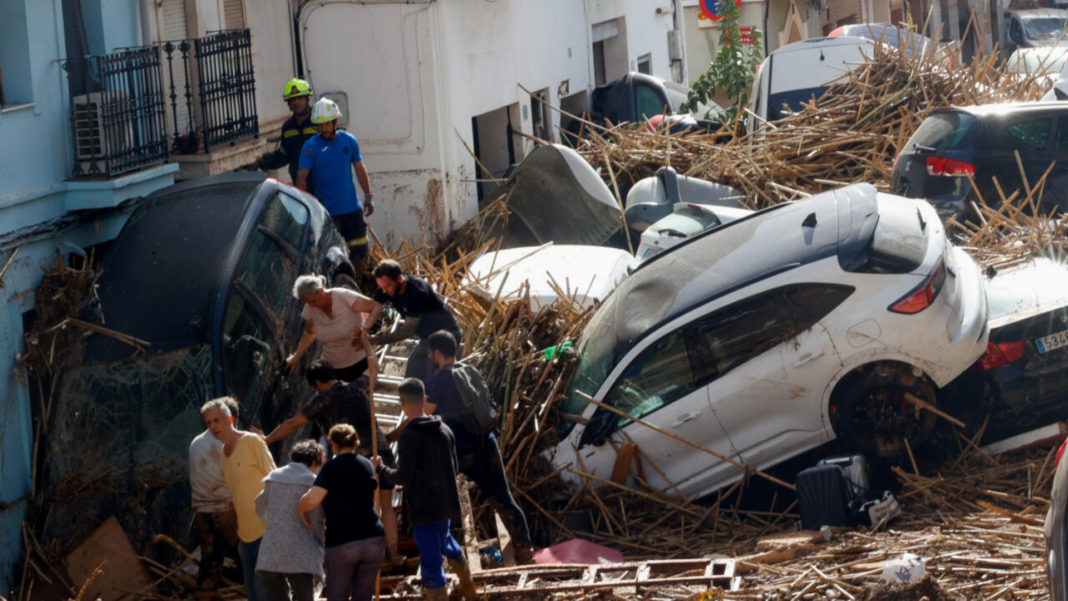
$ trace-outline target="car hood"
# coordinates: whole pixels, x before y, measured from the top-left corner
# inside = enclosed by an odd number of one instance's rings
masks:
[[[575,150],[559,145],[538,146],[516,168],[507,179],[486,201],[491,202],[505,198],[510,215],[507,224],[498,224],[492,228],[490,235],[504,238],[502,247],[537,246],[550,242],[564,244],[601,245],[621,229],[621,211],[614,197],[597,172]]]

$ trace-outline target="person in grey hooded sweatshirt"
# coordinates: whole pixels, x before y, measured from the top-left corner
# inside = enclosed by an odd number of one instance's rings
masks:
[[[296,443],[290,451],[290,463],[269,473],[264,479],[264,489],[256,499],[256,513],[267,521],[255,570],[267,581],[269,601],[289,601],[291,596],[293,601],[314,601],[314,575],[323,578],[324,544],[325,537],[323,512],[321,508],[309,513],[310,528],[305,525],[297,509],[299,501],[315,482],[316,474],[325,461],[325,451],[317,442],[309,439]]]

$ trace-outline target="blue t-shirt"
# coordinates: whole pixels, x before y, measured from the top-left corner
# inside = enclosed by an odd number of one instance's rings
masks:
[[[361,208],[361,204],[357,195],[351,164],[362,160],[358,144],[356,138],[347,132],[339,131],[335,140],[327,141],[320,135],[313,136],[303,145],[298,168],[309,170],[309,176],[313,183],[316,196],[331,216],[347,215]]]

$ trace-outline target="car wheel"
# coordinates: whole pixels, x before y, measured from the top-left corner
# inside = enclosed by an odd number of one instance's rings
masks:
[[[843,383],[845,387],[837,403],[836,433],[850,449],[872,457],[900,457],[907,452],[905,440],[913,447],[929,440],[936,424],[937,416],[932,412],[920,409],[905,399],[905,393],[910,394],[932,405],[936,405],[934,389],[925,378],[914,375],[911,367],[904,365],[879,365]]]
[[[1063,459],[1057,466],[1050,497],[1051,503],[1045,522],[1046,557],[1048,569],[1051,601],[1068,601],[1068,582],[1066,582],[1066,559],[1068,559],[1068,526],[1065,521],[1066,513],[1068,509],[1068,460]]]
[[[349,275],[342,273],[338,273],[333,276],[333,286],[338,287],[345,288],[356,292],[360,292],[360,289],[356,281]]]

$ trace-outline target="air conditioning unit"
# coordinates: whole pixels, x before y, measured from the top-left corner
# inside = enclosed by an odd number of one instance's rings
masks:
[[[126,106],[128,99],[126,91],[104,91],[75,96],[72,100],[72,108],[74,124],[76,160],[85,161],[100,160],[108,153],[113,154],[122,149],[131,147],[133,142],[132,120],[127,119],[117,123],[105,125],[103,121],[103,108],[105,103],[113,108],[108,112],[116,112],[128,110]],[[87,170],[89,165],[83,165],[83,169]]]

